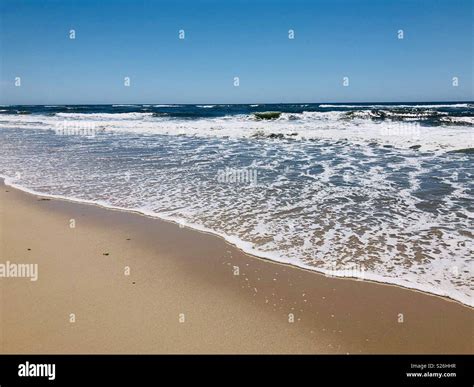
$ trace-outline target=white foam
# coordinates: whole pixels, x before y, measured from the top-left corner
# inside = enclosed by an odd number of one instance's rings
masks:
[[[242,115],[184,120],[168,117],[154,117],[152,112],[130,113],[58,113],[54,116],[40,115],[22,115],[0,114],[0,128],[14,128],[51,129],[63,124],[65,120],[75,121],[80,125],[94,126],[110,132],[129,132],[134,133],[218,137],[245,138],[278,134],[294,139],[341,140],[359,143],[377,142],[382,145],[386,144],[402,148],[407,148],[414,145],[420,145],[423,150],[455,150],[473,146],[474,138],[472,128],[472,118],[455,118],[459,125],[453,126],[448,125],[431,127],[413,124],[387,121],[377,122],[365,118],[343,119],[345,112],[321,112],[284,113],[276,120],[257,120],[252,116]]]
[[[388,104],[358,105],[321,104],[320,103],[319,107],[324,108],[354,108],[358,109],[371,108],[466,108],[474,105],[467,103],[449,104],[445,104],[439,103],[441,104],[424,104],[410,105],[402,104],[398,105]]]
[[[426,285],[411,281],[401,277],[391,277],[369,272],[364,272],[359,275],[355,272],[348,272],[344,270],[338,270],[319,268],[305,262],[274,251],[263,251],[255,247],[253,243],[243,240],[233,235],[231,235],[208,228],[200,224],[190,222],[185,219],[174,216],[170,216],[164,213],[158,213],[145,208],[130,208],[113,205],[106,201],[102,200],[93,200],[81,199],[69,196],[52,194],[37,191],[26,187],[20,184],[15,183],[13,178],[0,174],[0,177],[4,179],[5,184],[29,193],[36,195],[81,203],[96,205],[106,208],[129,212],[140,213],[144,215],[157,218],[191,228],[200,231],[216,235],[221,237],[238,248],[249,254],[262,258],[286,264],[321,273],[329,276],[336,277],[359,279],[400,286],[405,288],[417,290],[431,294],[449,298],[458,301],[463,304],[474,307],[473,298],[455,289],[446,290],[436,286]],[[330,251],[330,243],[326,242],[318,248],[322,253]],[[333,230],[329,230],[327,237],[328,241],[332,240],[336,234],[337,228]]]
[[[441,117],[440,120],[446,122],[450,123],[451,122],[455,122],[465,124],[474,125],[474,117],[461,117],[451,116],[449,117]]]
[[[127,119],[136,120],[143,119],[141,118],[152,116],[154,113],[137,112],[121,113],[64,113],[56,113],[56,116],[64,118],[77,119],[79,120],[84,119],[88,120],[92,119],[103,120],[114,120],[118,119],[123,120]],[[32,117],[38,117],[37,115]]]

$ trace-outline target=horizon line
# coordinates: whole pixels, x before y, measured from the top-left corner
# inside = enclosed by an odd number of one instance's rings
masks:
[[[443,100],[431,101],[424,100],[422,101],[376,101],[354,102],[350,101],[346,102],[335,102],[331,101],[323,102],[260,102],[238,103],[223,103],[211,102],[189,103],[165,102],[154,102],[138,103],[126,102],[104,103],[49,103],[43,104],[39,103],[31,104],[0,104],[0,106],[6,107],[11,106],[51,106],[55,105],[60,106],[82,106],[93,105],[98,106],[121,105],[182,105],[186,106],[207,105],[214,105],[218,106],[229,105],[300,105],[304,104],[313,105],[329,104],[340,105],[351,104],[355,105],[378,104],[382,105],[385,104],[429,104],[439,104],[443,103],[447,104],[464,103],[474,103],[474,100],[457,100],[441,101]]]

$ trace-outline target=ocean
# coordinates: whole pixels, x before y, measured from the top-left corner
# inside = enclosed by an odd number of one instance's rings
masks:
[[[472,307],[473,276],[474,152],[474,103],[443,103],[365,104],[321,104],[183,105],[173,104],[0,106],[0,174],[8,184],[30,192],[138,212],[218,235],[248,252],[260,257],[297,266],[329,275],[350,277],[398,285],[448,297]]]

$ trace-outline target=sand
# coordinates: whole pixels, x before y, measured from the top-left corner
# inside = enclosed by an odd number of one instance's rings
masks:
[[[249,256],[218,237],[140,215],[55,199],[48,200],[2,185],[0,191],[0,262],[38,264],[38,281],[31,281],[27,278],[0,278],[0,353],[302,353],[473,353],[474,310],[454,301],[395,286],[355,280],[335,278]]]

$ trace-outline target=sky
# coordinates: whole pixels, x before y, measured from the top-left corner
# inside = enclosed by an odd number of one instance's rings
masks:
[[[103,104],[134,103],[245,103],[473,101],[473,0],[285,0],[226,0],[214,1],[102,0],[0,0],[0,104]],[[184,39],[179,39],[179,30],[184,30]],[[294,39],[289,39],[289,30],[294,30]],[[71,39],[70,30],[75,30],[75,39]],[[127,76],[130,80],[129,86],[125,86]],[[453,86],[454,76],[458,86]]]

